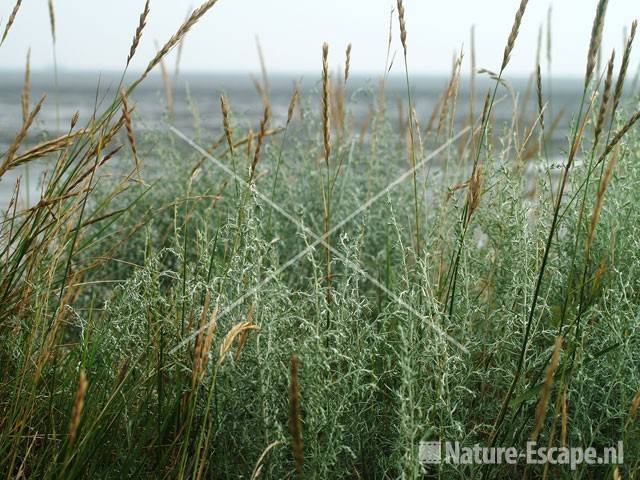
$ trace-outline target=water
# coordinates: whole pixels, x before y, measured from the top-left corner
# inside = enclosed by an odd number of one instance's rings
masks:
[[[70,120],[76,111],[80,114],[79,126],[88,121],[95,111],[101,112],[114,96],[121,78],[113,73],[101,74],[89,72],[62,72],[56,89],[51,72],[33,72],[31,80],[31,106],[46,92],[47,98],[25,144],[27,146],[68,131]],[[174,124],[185,131],[193,131],[195,109],[202,129],[221,130],[219,96],[223,91],[228,98],[235,116],[256,128],[262,113],[261,100],[249,75],[213,74],[183,74],[173,83],[174,97]],[[21,97],[24,74],[17,72],[0,72],[0,112],[0,151],[6,151],[22,124]],[[294,82],[301,80],[303,102],[316,109],[319,105],[319,75],[295,76],[279,75],[269,77],[271,103],[275,125],[285,120]],[[151,129],[166,128],[166,103],[161,82],[157,76],[151,76],[137,89],[132,99],[136,112],[136,129]],[[553,107],[546,117],[564,110],[564,117],[550,139],[551,151],[558,152],[565,143],[570,116],[579,103],[582,85],[579,80],[559,79],[553,81],[551,103]],[[447,82],[446,77],[412,77],[412,95],[420,125],[426,126]],[[349,81],[349,106],[356,129],[367,115],[371,104],[377,96],[378,80],[372,77],[352,76]],[[22,176],[23,188],[28,177],[29,189],[25,191],[32,199],[38,197],[38,176],[46,166],[45,161],[32,164],[28,172],[24,167],[9,171],[0,181],[0,206],[6,206],[18,177]],[[387,112],[392,125],[398,125],[400,111],[406,112],[406,87],[403,77],[390,77],[386,85]],[[494,112],[499,124],[510,122],[513,110],[513,99],[504,88],[499,93],[500,100]],[[460,124],[468,115],[469,107],[468,81],[464,80],[458,98],[457,116]],[[484,94],[493,84],[487,79],[478,78],[475,111],[481,113]],[[510,82],[520,103],[526,95],[528,79],[516,79]],[[535,101],[532,97],[528,105],[526,118],[531,119],[535,116]]]

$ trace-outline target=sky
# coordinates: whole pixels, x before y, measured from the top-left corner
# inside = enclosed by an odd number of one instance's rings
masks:
[[[391,10],[396,0],[220,0],[203,20],[196,25],[185,41],[180,71],[256,73],[259,69],[256,36],[260,41],[270,73],[305,73],[319,71],[321,66],[321,45],[326,41],[330,46],[330,62],[337,67],[344,62],[344,52],[348,43],[353,43],[351,72],[379,75],[384,69]],[[520,0],[405,0],[409,50],[409,69],[412,74],[442,74],[450,72],[453,54],[464,49],[469,59],[470,27],[475,24],[478,68],[497,70]],[[57,57],[61,69],[120,72],[123,68],[144,0],[54,0],[57,26]],[[508,72],[513,75],[529,74],[534,66],[539,26],[546,23],[548,7],[552,6],[552,68],[555,75],[583,75],[591,28],[597,0],[530,0]],[[50,68],[53,59],[47,0],[28,0],[23,3],[13,28],[0,51],[0,69],[23,69],[28,48],[32,49],[32,69]],[[151,11],[147,27],[132,67],[141,70],[155,53],[154,41],[164,43],[183,21],[190,8],[199,6],[201,0],[151,0]],[[610,0],[604,35],[604,52],[616,48],[620,59],[624,32],[635,18],[640,18],[640,0]],[[1,30],[14,5],[14,0],[3,0],[0,4]],[[400,53],[398,22],[394,17],[392,52]],[[631,69],[635,69],[640,55],[634,55]],[[398,72],[402,64],[397,60],[394,67]],[[175,53],[168,61],[175,62]]]

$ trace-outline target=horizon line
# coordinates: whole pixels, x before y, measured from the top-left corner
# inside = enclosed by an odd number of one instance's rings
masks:
[[[117,75],[141,75],[144,70],[138,69],[124,70],[110,67],[93,69],[89,68],[58,66],[58,74],[82,74],[87,75],[94,74]],[[218,75],[223,76],[244,76],[261,75],[259,69],[253,70],[226,70],[204,69],[191,69],[185,68],[180,70],[180,75],[193,76]],[[312,76],[321,76],[321,69],[316,70],[299,71],[289,70],[275,70],[267,72],[269,77],[302,78]],[[411,72],[410,77],[450,78],[451,72],[437,71],[429,72],[425,71]],[[382,78],[383,73],[373,71],[350,71],[350,78]],[[582,80],[585,76],[575,73],[560,73],[552,75],[552,79],[565,80]],[[24,68],[14,67],[0,67],[0,74],[17,74],[24,75]],[[507,71],[505,77],[528,80],[536,72],[532,70],[530,73],[515,72],[509,75]],[[49,73],[53,74],[55,70],[52,65],[44,67],[32,67],[30,71],[37,74]],[[405,77],[404,72],[389,72],[388,77]],[[492,81],[487,75],[477,73],[475,79]],[[149,77],[161,77],[161,73],[155,70],[149,73]],[[461,72],[460,77],[468,80],[471,76],[469,72]]]

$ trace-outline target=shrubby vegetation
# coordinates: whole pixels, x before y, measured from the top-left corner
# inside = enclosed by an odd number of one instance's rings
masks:
[[[593,72],[606,3],[601,1],[594,27],[583,104],[578,106],[560,163],[550,160],[546,146],[551,125],[541,80],[537,82],[537,107],[531,119],[515,107],[512,125],[495,124],[491,114],[495,98],[507,91],[503,76],[527,2],[522,2],[500,72],[480,111],[460,125],[454,112],[461,72],[457,66],[432,122],[420,126],[413,112],[399,129],[390,124],[381,95],[374,95],[371,118],[359,129],[351,127],[348,75],[329,74],[325,49],[323,80],[317,98],[293,97],[287,121],[273,119],[264,85],[264,118],[253,134],[234,113],[232,101],[222,100],[225,132],[203,132],[195,148],[175,130],[137,133],[126,89],[98,119],[48,144],[22,149],[21,133],[3,159],[2,173],[34,158],[49,156],[57,164],[46,180],[43,199],[28,211],[10,207],[2,223],[0,465],[6,477],[57,478],[422,478],[575,478],[633,478],[638,474],[639,336],[640,227],[637,116],[624,110],[632,105],[621,97],[625,73]],[[446,439],[467,444],[522,446],[531,438],[541,445],[606,447],[625,440],[625,465],[581,466],[574,472],[559,466],[419,466],[418,443]],[[149,65],[152,69],[214,2],[206,2]],[[25,114],[24,134],[39,106]],[[408,35],[401,7],[402,36]],[[405,180],[387,188],[401,174]]]

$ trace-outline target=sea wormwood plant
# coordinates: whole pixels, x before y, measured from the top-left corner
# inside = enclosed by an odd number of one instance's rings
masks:
[[[219,128],[203,128],[201,140],[207,147],[192,151],[165,130],[142,130],[143,108],[135,108],[135,93],[122,82],[111,102],[84,123],[74,114],[65,133],[48,138],[35,131],[48,100],[32,102],[28,77],[15,102],[25,112],[2,157],[0,182],[37,158],[51,164],[39,197],[25,205],[23,183],[17,181],[0,226],[0,475],[9,478],[401,478],[510,478],[634,478],[638,473],[639,350],[638,299],[640,273],[637,114],[621,115],[627,104],[623,87],[616,112],[610,112],[616,89],[613,61],[600,73],[596,63],[571,138],[568,162],[556,170],[545,162],[546,153],[531,141],[543,124],[551,156],[555,119],[548,106],[553,101],[538,57],[527,104],[513,109],[510,125],[504,126],[494,91],[510,84],[505,71],[495,75],[481,107],[463,115],[472,129],[455,134],[465,90],[459,76],[466,58],[457,54],[439,104],[422,128],[421,97],[402,102],[402,122],[397,122],[381,99],[391,95],[361,85],[344,62],[344,85],[332,84],[326,51],[318,94],[312,97],[301,83],[286,102],[277,105],[274,81],[272,114],[245,120],[224,95]],[[418,443],[447,439],[469,444],[523,446],[532,439],[550,447],[625,444],[625,465],[583,465],[574,471],[558,465],[424,466],[419,465]],[[423,158],[422,148],[447,155],[455,169],[432,165],[428,209],[420,208],[420,261],[416,261],[415,186],[402,158]],[[510,58],[525,16],[520,8],[501,59]],[[399,41],[406,43],[407,12],[403,10]],[[268,191],[283,211],[270,212]],[[437,133],[446,136],[457,140],[442,148]],[[246,194],[226,188],[230,181],[245,187]],[[330,200],[331,223],[325,227],[326,199]],[[390,177],[410,180],[389,188]],[[331,196],[319,201],[318,183]],[[369,112],[358,127],[357,109]],[[173,38],[158,52],[179,46]],[[149,14],[145,5],[138,38]],[[313,232],[332,232],[331,242]],[[406,141],[413,127],[416,142]],[[390,54],[383,83],[393,62]]]

